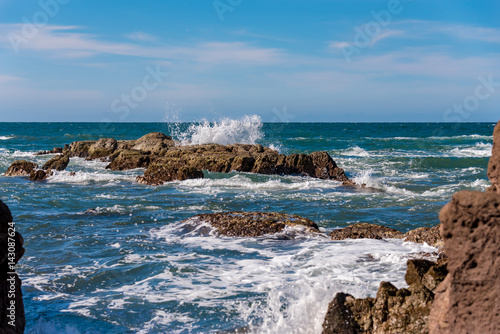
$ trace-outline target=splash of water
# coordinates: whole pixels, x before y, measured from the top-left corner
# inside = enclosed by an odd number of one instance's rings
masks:
[[[256,144],[264,135],[262,129],[262,119],[258,115],[246,116],[242,120],[237,120],[225,118],[217,122],[211,122],[205,121],[199,124],[191,124],[186,131],[176,134],[177,138],[181,143],[183,145],[195,145],[213,143],[224,145],[239,143],[248,144]]]

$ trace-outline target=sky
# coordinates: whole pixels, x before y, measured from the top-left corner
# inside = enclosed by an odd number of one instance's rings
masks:
[[[500,1],[418,0],[353,0],[349,1],[303,0],[136,0],[0,0],[0,121],[145,122],[219,120],[225,118],[239,119],[246,115],[258,115],[266,122],[494,122],[500,118]]]

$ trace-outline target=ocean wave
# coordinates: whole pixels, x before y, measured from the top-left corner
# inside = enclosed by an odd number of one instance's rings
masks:
[[[136,175],[118,174],[107,172],[86,172],[80,171],[76,172],[64,171],[55,171],[53,175],[48,177],[47,180],[48,183],[69,183],[84,184],[88,184],[92,182],[107,183],[116,183],[124,181],[131,182],[135,182]]]
[[[364,149],[357,146],[353,146],[355,147],[351,147],[345,150],[342,150],[340,154],[342,155],[349,156],[367,157],[371,156],[369,155],[371,154]]]
[[[260,117],[256,115],[246,116],[242,120],[237,120],[226,118],[216,122],[210,122],[206,121],[200,124],[192,124],[185,132],[174,134],[181,143],[183,145],[195,145],[213,143],[224,145],[239,143],[248,144],[256,144],[258,140],[262,139],[264,135],[262,131],[262,121]]]
[[[475,146],[469,147],[459,148],[455,148],[450,151],[449,150],[449,155],[456,157],[487,157],[491,156],[492,148],[492,144],[490,143],[476,143]]]
[[[9,140],[15,138],[15,136],[0,136],[0,140]]]

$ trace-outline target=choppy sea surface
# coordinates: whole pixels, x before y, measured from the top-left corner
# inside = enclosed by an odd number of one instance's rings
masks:
[[[224,144],[239,142],[264,144],[287,154],[326,150],[351,178],[372,188],[363,190],[343,187],[339,182],[295,176],[272,176],[243,173],[205,173],[205,178],[150,186],[135,183],[135,177],[144,170],[117,172],[105,170],[106,163],[72,158],[66,171],[58,172],[43,182],[32,182],[23,177],[0,177],[0,198],[10,206],[19,232],[24,236],[26,252],[17,269],[22,280],[28,333],[216,333],[245,327],[250,333],[319,333],[328,304],[339,290],[359,297],[374,296],[381,281],[390,281],[403,288],[407,259],[421,252],[433,252],[433,247],[395,240],[359,240],[331,241],[319,235],[303,235],[287,229],[283,234],[254,238],[221,237],[202,229],[189,229],[179,222],[200,213],[242,210],[272,211],[297,214],[312,219],[326,232],[358,222],[381,224],[404,232],[422,226],[432,227],[438,223],[438,213],[454,192],[465,189],[482,191],[489,186],[485,172],[492,147],[493,123],[264,123],[255,115],[238,120],[225,120],[215,123],[114,123],[103,125],[92,123],[0,123],[0,173],[4,173],[13,161],[24,159],[42,164],[52,156],[34,156],[35,152],[81,140],[95,140],[99,138],[134,139],[153,131],[163,132],[186,144],[213,142]]]

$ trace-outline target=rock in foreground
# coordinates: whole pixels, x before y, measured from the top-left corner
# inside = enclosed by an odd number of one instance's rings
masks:
[[[248,237],[255,237],[264,235],[277,233],[283,230],[286,226],[299,227],[303,227],[306,231],[319,233],[318,227],[312,220],[295,215],[270,212],[226,212],[224,213],[200,214],[190,218],[184,222],[191,224],[194,222],[199,223],[207,223],[216,229],[219,234],[227,236]]]
[[[404,237],[403,233],[394,229],[387,227],[373,224],[365,223],[358,223],[350,225],[344,228],[334,230],[329,234],[332,240],[357,239],[366,238],[373,239],[396,238],[400,239]]]
[[[446,274],[446,263],[436,263],[424,260],[409,260],[407,273],[405,279],[409,287],[400,289],[388,282],[382,282],[375,298],[357,299],[348,294],[338,293],[330,304],[323,325],[323,333],[327,334],[392,333],[402,333],[413,334],[428,333],[428,317],[434,297],[433,289],[443,280]]]
[[[17,160],[19,161],[14,161],[10,166],[5,173],[5,176],[29,176],[38,166],[37,164],[24,160]]]
[[[441,232],[444,238],[445,252],[449,260],[449,274],[441,285],[436,289],[436,299],[432,309],[430,320],[430,333],[500,333],[500,304],[499,300],[500,288],[500,256],[499,252],[500,240],[500,194],[488,192],[484,193],[467,191],[461,191],[453,195],[452,200],[440,212]]]
[[[23,246],[24,240],[18,232],[12,233],[13,220],[9,208],[0,199],[0,333],[5,334],[12,334],[23,333],[26,322],[21,287],[21,281],[15,272],[11,267],[12,262],[17,263],[24,254],[24,250]],[[14,242],[15,253],[13,257],[9,258],[8,248]]]

